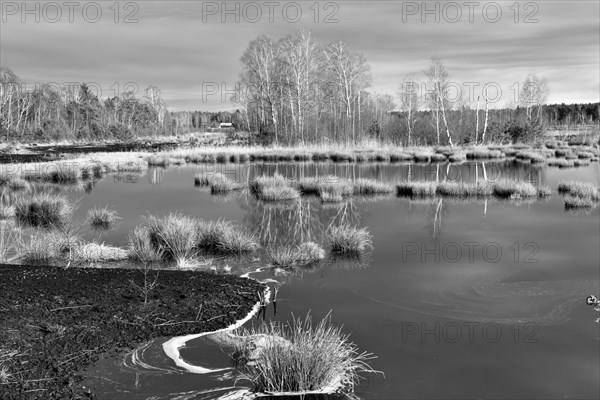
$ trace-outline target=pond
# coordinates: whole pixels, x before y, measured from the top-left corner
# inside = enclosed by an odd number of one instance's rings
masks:
[[[293,272],[270,268],[262,257],[208,259],[200,268],[245,275],[269,282],[278,299],[246,324],[260,324],[263,319],[285,321],[310,313],[316,321],[331,313],[332,322],[342,326],[359,349],[378,356],[369,363],[383,374],[370,374],[356,389],[356,396],[363,399],[498,398],[597,398],[599,394],[600,342],[598,314],[584,302],[587,296],[599,292],[600,226],[598,207],[584,213],[565,212],[563,197],[556,192],[559,180],[571,179],[599,184],[600,174],[598,163],[574,169],[561,169],[506,160],[497,162],[450,164],[322,164],[316,163],[176,166],[149,169],[141,174],[110,174],[83,191],[65,189],[65,194],[77,204],[73,221],[83,221],[90,208],[107,205],[118,212],[122,219],[113,230],[100,234],[82,224],[80,234],[85,238],[126,247],[128,234],[147,215],[164,215],[172,211],[207,220],[226,219],[256,231],[264,248],[313,241],[325,246],[326,227],[343,222],[368,229],[373,238],[373,249],[360,260],[330,258]],[[256,176],[278,173],[288,177],[336,175],[347,178],[369,178],[392,182],[411,180],[452,180],[467,181],[515,178],[553,189],[550,199],[463,201],[437,198],[425,200],[395,197],[357,198],[336,205],[324,204],[316,197],[304,197],[292,207],[263,204],[244,191],[225,196],[212,196],[210,190],[194,187],[194,175],[209,171],[220,172],[235,180],[246,181]],[[163,351],[164,338],[148,343],[123,359],[106,359],[89,368],[87,384],[103,399],[191,399],[218,398],[250,385],[234,378],[227,352],[210,340],[202,337],[189,341],[179,354],[187,364],[221,370],[203,375],[179,368]]]

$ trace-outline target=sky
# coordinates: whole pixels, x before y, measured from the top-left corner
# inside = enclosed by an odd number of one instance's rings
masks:
[[[380,1],[376,0],[324,1],[83,1],[1,1],[0,5],[0,64],[10,68],[29,86],[48,81],[65,88],[76,82],[86,82],[103,98],[131,90],[141,96],[148,85],[158,86],[169,110],[228,110],[235,107],[227,100],[241,72],[240,57],[250,41],[262,34],[276,39],[308,27],[321,46],[341,39],[354,51],[364,54],[371,67],[373,83],[369,91],[397,96],[401,81],[412,72],[416,80],[422,80],[432,56],[441,57],[456,91],[460,90],[467,104],[473,105],[486,88],[493,108],[514,104],[525,77],[532,72],[546,79],[551,90],[547,103],[600,102],[600,4],[599,0],[487,1]]]

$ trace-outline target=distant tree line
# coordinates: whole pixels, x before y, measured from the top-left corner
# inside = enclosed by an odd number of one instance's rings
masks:
[[[346,43],[334,42],[322,47],[307,29],[275,40],[263,35],[251,41],[241,57],[242,72],[233,101],[237,103],[245,116],[247,129],[259,133],[274,142],[281,144],[334,142],[352,144],[369,138],[399,144],[424,144],[449,145],[495,141],[531,141],[542,135],[549,126],[576,124],[598,124],[599,104],[545,105],[550,89],[546,80],[532,72],[521,82],[517,100],[511,108],[491,109],[487,91],[477,98],[475,102],[451,91],[455,85],[441,60],[435,57],[423,72],[423,81],[417,81],[414,74],[409,74],[400,85],[398,97],[367,91],[372,82],[370,68],[364,56],[352,51]]]
[[[236,125],[242,126],[244,119],[239,112],[169,112],[158,88],[151,86],[146,89],[142,98],[136,97],[133,92],[125,92],[118,96],[110,97],[104,100],[98,98],[92,89],[85,83],[69,87],[61,88],[48,84],[37,85],[28,91],[25,84],[8,68],[0,66],[0,140],[21,142],[73,140],[105,140],[109,139],[126,140],[142,137],[172,135],[215,128],[222,122],[232,122]]]
[[[528,118],[528,111],[526,107],[518,106],[514,108],[488,109],[487,127],[483,136],[484,131],[485,113],[480,111],[479,131],[476,136],[477,117],[476,111],[467,106],[453,109],[447,111],[447,121],[455,144],[467,144],[495,142],[511,143],[522,142],[530,142],[540,138],[547,129],[566,128],[575,129],[582,125],[593,126],[596,133],[600,132],[599,121],[600,103],[566,105],[562,104],[544,105],[534,107],[529,111],[535,114],[540,113],[540,120],[532,120]],[[386,133],[386,139],[408,143],[410,134],[412,144],[437,144],[437,133],[433,125],[436,120],[435,111],[427,110],[415,111],[411,118],[412,136],[406,123],[409,119],[408,111],[392,111],[396,119],[395,130]],[[441,144],[449,144],[442,139]]]
[[[434,56],[418,81],[415,73],[407,75],[399,85],[398,97],[369,91],[372,81],[370,68],[364,56],[351,50],[345,42],[334,42],[322,47],[308,30],[302,30],[276,40],[263,35],[251,41],[241,56],[241,74],[231,101],[236,110],[231,112],[169,111],[158,88],[150,85],[139,98],[130,92],[100,100],[86,84],[68,88],[56,88],[47,83],[25,91],[19,78],[9,68],[0,68],[0,139],[17,141],[130,139],[151,136],[175,135],[218,128],[221,122],[232,122],[235,129],[256,133],[261,142],[286,145],[302,143],[324,143],[329,142],[351,144],[369,140],[405,145],[452,145],[472,143],[532,141],[539,138],[548,127],[586,125],[599,126],[600,103],[545,105],[550,89],[546,80],[531,72],[519,86],[518,100],[509,108],[493,109],[487,91],[473,100],[451,93],[455,85],[441,60]]]

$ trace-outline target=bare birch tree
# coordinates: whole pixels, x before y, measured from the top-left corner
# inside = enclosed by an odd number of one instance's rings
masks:
[[[448,101],[448,89],[449,77],[445,67],[442,63],[440,59],[436,57],[432,57],[429,69],[424,72],[429,81],[430,87],[431,103],[434,107],[436,118],[436,124],[437,144],[440,145],[440,127],[439,114],[441,113],[445,128],[448,141],[452,148],[453,144],[446,116],[446,104]]]
[[[356,142],[355,128],[356,102],[360,96],[360,92],[370,86],[372,82],[372,78],[369,65],[367,63],[365,57],[361,54],[349,51],[345,42],[335,42],[327,46],[324,51],[325,60],[333,75],[335,76],[340,89],[340,101],[343,105],[345,109],[346,125],[351,125],[352,133],[352,143]]]
[[[406,124],[408,132],[408,145],[412,144],[412,132],[415,122],[415,115],[418,111],[419,103],[419,88],[418,84],[415,80],[412,73],[405,77],[401,85],[400,92],[400,98],[401,108],[406,114]]]
[[[154,86],[149,86],[145,91],[148,104],[156,114],[158,122],[161,127],[164,125],[165,116],[167,112],[166,106],[161,96],[161,90]]]
[[[534,122],[539,123],[541,120],[541,110],[543,103],[544,105],[550,92],[550,88],[546,79],[538,76],[532,71],[531,71],[524,80],[519,97],[519,105],[525,107],[527,119],[530,122]],[[533,107],[537,107],[537,112],[536,121],[533,121],[533,117],[532,113]]]

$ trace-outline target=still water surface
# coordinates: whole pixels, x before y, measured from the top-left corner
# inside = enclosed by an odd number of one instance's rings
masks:
[[[596,323],[598,313],[584,303],[588,294],[599,295],[600,223],[598,208],[584,214],[568,214],[556,189],[561,178],[599,183],[598,163],[576,169],[558,169],[508,161],[488,163],[409,165],[257,164],[242,166],[189,166],[147,170],[144,174],[109,176],[96,183],[90,192],[68,194],[79,203],[74,220],[83,220],[91,207],[109,205],[123,218],[114,230],[100,235],[82,227],[83,236],[125,247],[129,231],[141,222],[141,216],[177,212],[208,220],[229,219],[258,232],[265,247],[314,241],[324,245],[324,232],[329,225],[344,222],[368,228],[373,236],[373,251],[361,262],[331,259],[292,274],[266,268],[254,278],[275,280],[279,289],[276,306],[269,304],[265,318],[286,321],[309,312],[317,320],[330,313],[361,350],[376,354],[371,366],[386,375],[370,375],[356,390],[357,397],[367,399],[496,398],[598,398],[600,394],[600,324]],[[258,175],[278,173],[291,177],[332,174],[352,178],[374,178],[392,182],[411,179],[454,180],[496,179],[514,177],[553,188],[551,199],[527,202],[494,200],[465,202],[437,199],[425,201],[391,197],[380,199],[356,199],[337,206],[323,206],[317,198],[303,198],[299,206],[284,208],[262,205],[245,193],[216,198],[206,190],[193,187],[193,176],[199,172],[216,168],[233,179],[246,180]],[[107,359],[89,370],[88,385],[94,387],[101,399],[188,399],[217,398],[247,383],[233,380],[230,371],[203,375],[181,371],[165,356],[161,346],[167,338],[151,342],[123,360]],[[230,367],[226,352],[201,337],[190,342],[180,353],[187,363],[211,368]],[[220,271],[226,266],[239,275],[267,265],[261,259],[220,259],[200,267]],[[255,317],[251,323],[260,323],[261,318]]]

